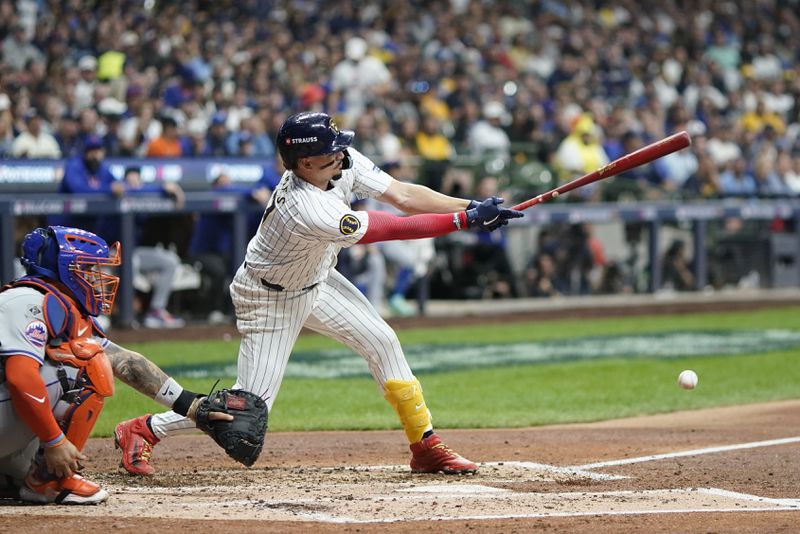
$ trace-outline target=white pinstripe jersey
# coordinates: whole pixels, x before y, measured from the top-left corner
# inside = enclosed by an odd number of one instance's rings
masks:
[[[340,179],[330,182],[331,187],[324,191],[300,178],[291,171],[286,171],[271,197],[257,232],[248,244],[244,267],[238,270],[235,281],[244,284],[261,279],[289,290],[298,290],[323,281],[336,263],[336,257],[341,248],[352,246],[364,235],[368,226],[367,212],[351,210],[350,203],[352,197],[370,198],[382,195],[390,185],[392,178],[357,150],[351,148],[347,150],[354,161],[352,167],[343,171]]]

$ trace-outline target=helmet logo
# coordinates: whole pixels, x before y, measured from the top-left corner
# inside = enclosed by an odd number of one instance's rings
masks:
[[[298,144],[311,143],[319,141],[315,135],[311,137],[295,138],[286,138],[286,145]]]
[[[330,122],[330,129],[334,131],[337,134],[341,133],[340,132],[338,125],[332,120]]]

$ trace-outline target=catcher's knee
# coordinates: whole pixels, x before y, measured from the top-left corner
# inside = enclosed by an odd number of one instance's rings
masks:
[[[431,429],[431,416],[424,399],[421,385],[415,377],[410,381],[391,379],[384,384],[385,398],[398,414],[410,443],[420,442],[425,431]]]

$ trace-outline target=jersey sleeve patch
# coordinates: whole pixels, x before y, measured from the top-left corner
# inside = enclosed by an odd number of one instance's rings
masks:
[[[47,341],[48,335],[46,326],[44,322],[39,320],[33,320],[25,327],[23,335],[25,339],[33,346],[40,349],[44,347]]]
[[[361,225],[359,219],[355,216],[351,214],[345,214],[340,220],[339,224],[339,228],[340,232],[344,235],[351,235],[355,233],[360,229]]]

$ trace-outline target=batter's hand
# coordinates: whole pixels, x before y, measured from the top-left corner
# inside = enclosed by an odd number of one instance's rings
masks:
[[[503,198],[491,197],[483,201],[473,208],[468,208],[466,211],[468,226],[471,228],[477,228],[482,230],[491,231],[508,224],[508,220],[515,218],[523,217],[524,213],[512,209],[502,208],[498,206],[504,202]],[[474,201],[469,204],[472,206]]]
[[[45,447],[43,451],[43,455],[47,468],[48,472],[60,478],[67,477],[80,470],[79,461],[87,461],[87,457],[81,452],[65,437],[60,443],[52,447]]]
[[[207,398],[206,395],[195,399],[192,403],[187,413],[187,417],[197,423],[197,410],[203,400]],[[208,419],[212,421],[233,421],[234,416],[224,412],[214,411],[208,413]]]

